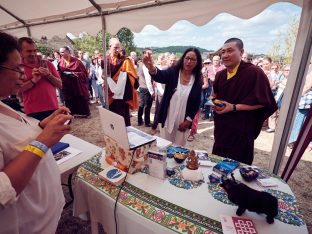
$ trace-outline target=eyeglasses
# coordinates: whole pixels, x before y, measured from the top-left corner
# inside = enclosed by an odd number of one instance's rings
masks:
[[[185,61],[189,61],[193,63],[197,62],[197,59],[192,58],[188,57],[185,57],[184,59]]]
[[[16,72],[20,74],[20,77],[22,77],[25,73],[23,68],[19,67],[19,70],[18,70],[11,68],[10,68],[3,66],[0,65],[0,69],[1,68],[9,70]]]

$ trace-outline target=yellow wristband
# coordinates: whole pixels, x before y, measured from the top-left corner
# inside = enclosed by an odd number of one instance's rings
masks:
[[[28,145],[23,149],[26,151],[28,151],[42,158],[44,157],[45,153],[46,152],[44,152],[38,148],[34,146],[30,145]]]

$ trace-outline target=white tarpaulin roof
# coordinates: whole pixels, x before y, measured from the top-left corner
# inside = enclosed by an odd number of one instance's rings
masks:
[[[121,27],[126,27],[135,32],[140,32],[145,25],[153,25],[163,30],[167,29],[178,20],[187,20],[198,26],[205,24],[220,13],[228,13],[244,19],[250,18],[258,14],[270,5],[282,1],[276,0],[153,0],[85,0],[27,0],[23,1],[13,0],[0,0],[0,31],[5,31],[18,37],[27,36],[38,38],[45,35],[49,38],[55,35],[64,36],[69,32],[76,34],[84,32],[94,35],[102,29],[115,35]],[[289,133],[298,104],[300,95],[303,88],[307,65],[310,58],[312,39],[312,0],[291,0],[282,2],[289,2],[302,7],[302,11],[291,70],[288,80],[274,140],[270,169],[277,173],[284,155]]]
[[[102,13],[105,17],[105,30],[115,35],[121,27],[126,27],[135,32],[140,32],[146,24],[150,24],[155,26],[162,30],[166,30],[179,20],[187,20],[198,26],[205,24],[220,13],[225,12],[244,19],[250,18],[258,14],[270,5],[279,2],[278,0],[176,0],[156,0],[152,1],[148,0],[74,0],[29,0],[25,1],[11,0],[0,0],[0,30],[4,30],[19,37],[28,35],[27,28],[29,29],[31,37],[40,38],[44,35],[50,37],[56,35],[63,36],[70,32],[77,35],[83,31],[93,35],[102,30],[102,24],[100,14],[96,7],[97,6],[101,9]],[[292,3],[302,7],[303,0],[288,0]]]

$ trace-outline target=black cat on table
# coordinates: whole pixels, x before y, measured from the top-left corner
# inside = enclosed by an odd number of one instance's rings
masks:
[[[239,206],[236,212],[237,215],[240,216],[247,210],[259,213],[263,213],[267,215],[266,219],[269,224],[274,223],[274,218],[278,213],[278,202],[277,198],[267,192],[255,190],[242,183],[238,183],[235,179],[233,173],[231,175],[232,179],[227,178],[222,175],[220,186],[225,190],[228,195],[228,199],[235,204]]]

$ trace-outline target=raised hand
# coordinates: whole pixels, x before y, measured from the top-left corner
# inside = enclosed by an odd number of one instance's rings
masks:
[[[185,122],[180,123],[179,126],[178,130],[182,132],[185,132],[189,127],[192,123],[191,121],[185,120],[183,121]]]
[[[150,72],[155,70],[153,59],[151,54],[148,50],[144,55],[143,60],[144,65],[147,67]]]

